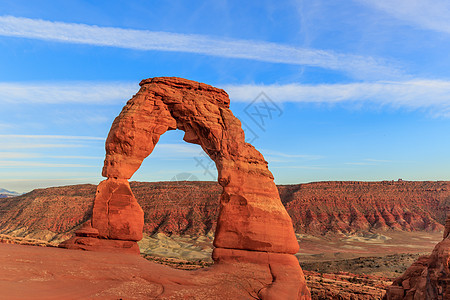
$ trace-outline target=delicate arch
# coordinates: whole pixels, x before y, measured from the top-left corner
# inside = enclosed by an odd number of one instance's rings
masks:
[[[162,134],[169,130],[179,129],[185,132],[184,138],[186,142],[199,144],[215,163],[218,171],[218,183],[224,187],[220,202],[220,210],[214,243],[215,247],[224,248],[252,250],[287,253],[297,253],[298,245],[290,218],[282,204],[272,176],[262,155],[251,145],[246,143],[240,121],[234,116],[229,108],[229,99],[226,92],[208,85],[180,78],[167,78],[162,77],[143,80],[139,91],[125,106],[113,123],[106,142],[106,157],[103,169],[103,176],[117,183],[131,178],[146,157],[150,155]],[[95,200],[92,225],[99,230],[101,236],[106,238],[135,240],[140,238],[141,222],[127,221],[122,218],[117,222],[110,220],[116,212],[113,207],[105,207],[104,202]],[[119,192],[128,196],[132,195],[130,188],[114,191],[114,187],[105,192],[113,194]],[[128,208],[137,212],[135,218],[141,218],[138,207]],[[134,234],[126,234],[127,230]]]
[[[244,280],[259,283],[251,287],[260,299],[311,299],[302,271],[294,254],[298,251],[298,245],[290,218],[282,204],[272,176],[262,155],[252,146],[245,142],[240,122],[230,111],[228,95],[222,90],[208,85],[179,78],[155,78],[142,81],[140,90],[126,105],[113,124],[106,142],[106,157],[102,175],[108,178],[98,185],[93,208],[92,219],[75,232],[75,236],[59,245],[63,248],[140,254],[136,241],[142,239],[144,215],[132,192],[128,181],[140,166],[142,162],[153,150],[161,135],[168,130],[180,129],[185,132],[184,141],[199,144],[215,163],[218,171],[218,181],[223,188],[214,243],[213,260],[218,264],[236,266],[231,268],[249,268],[268,281],[262,286],[260,280]],[[209,269],[215,273],[221,269]]]

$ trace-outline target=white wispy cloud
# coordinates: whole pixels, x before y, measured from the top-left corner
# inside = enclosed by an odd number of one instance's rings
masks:
[[[395,107],[403,107],[413,109],[425,108],[450,109],[450,81],[438,80],[422,80],[421,79],[406,81],[391,81],[343,84],[327,84],[309,85],[297,84],[275,85],[234,85],[222,86],[229,94],[232,101],[252,102],[256,96],[263,92],[274,102],[330,103],[359,102],[368,102],[381,105],[389,105]]]
[[[378,159],[366,158],[368,159],[363,159],[363,161],[357,162],[349,162],[343,163],[347,165],[366,166],[372,166],[389,163],[395,163],[394,161],[388,160]]]
[[[75,144],[52,144],[32,143],[9,143],[5,144],[0,144],[0,150],[6,149],[10,150],[11,149],[27,149],[46,148],[75,148],[84,147],[87,145]]]
[[[0,152],[0,159],[23,159],[36,158],[40,157],[40,155],[33,153],[26,153],[8,152]]]
[[[446,33],[450,33],[450,2],[446,0],[435,0],[431,1],[427,0],[357,0],[357,1],[378,9],[393,16],[398,19],[411,23],[423,28]]]
[[[327,169],[327,167],[315,166],[306,166],[296,165],[294,166],[273,166],[269,168],[274,169],[298,169],[315,170],[320,170]]]
[[[369,166],[376,165],[375,163],[365,162],[348,162],[343,164],[348,165],[363,166]]]
[[[67,164],[51,163],[47,163],[28,161],[11,161],[7,160],[9,161],[0,161],[0,168],[21,167],[29,168],[32,167],[38,167],[59,168],[80,168],[80,167],[84,168],[97,167],[97,166],[86,165],[80,164]]]
[[[16,83],[2,82],[0,85],[0,103],[46,103],[50,104],[67,103],[100,104],[108,104],[123,103],[139,90],[138,84],[123,82],[110,82],[106,83],[96,82],[75,82],[53,83],[35,83],[31,82],[23,83]]]
[[[384,81],[338,84],[318,84],[312,85],[295,83],[291,84],[281,84],[261,85],[255,84],[233,85],[221,85],[228,93],[232,102],[251,102],[263,91],[272,101],[280,103],[286,102],[309,103],[352,103],[357,102],[391,106],[397,108],[404,108],[415,109],[428,108],[435,109],[434,114],[450,118],[450,81],[439,80],[416,79],[407,81]],[[0,104],[4,101],[8,96],[10,101],[19,102],[30,102],[57,103],[59,100],[55,100],[54,95],[62,87],[63,92],[69,92],[65,87],[70,87],[70,93],[78,95],[94,93],[97,88],[96,84],[74,82],[51,85],[47,83],[35,84],[34,89],[40,91],[41,97],[30,100],[26,94],[10,94],[7,88],[1,89],[2,83],[0,83]],[[101,83],[107,93],[89,101],[84,104],[94,104],[112,102],[122,103],[136,92],[136,88],[132,91],[123,91],[120,84],[114,83]],[[105,140],[100,137],[92,137],[29,135],[15,135],[16,137],[31,138],[46,138],[84,140]],[[18,90],[27,89],[27,83],[14,83]],[[62,102],[74,102],[76,97],[70,97],[60,100]],[[14,137],[11,135],[0,135],[0,137]],[[110,95],[123,95],[115,98]],[[34,94],[29,91],[29,95]]]
[[[394,162],[390,160],[379,159],[375,159],[367,158],[369,159],[365,159],[365,161],[374,162],[387,163]]]
[[[42,156],[44,157],[60,159],[73,159],[90,160],[103,160],[104,158],[105,157],[95,156]],[[1,153],[0,156],[1,158]]]
[[[324,157],[320,155],[302,154],[298,154],[284,153],[282,152],[265,149],[261,149],[261,153],[265,156],[271,156],[278,157],[295,159],[296,158],[303,159],[314,160],[323,158]]]
[[[71,155],[73,156],[67,155],[45,155],[34,153],[28,153],[8,152],[0,152],[0,160],[11,159],[31,159],[42,158],[63,159],[70,159],[91,160],[101,160],[105,157],[95,156],[83,156]]]
[[[6,134],[0,134],[0,139],[46,139],[67,140],[96,140],[103,141],[106,139],[101,137],[80,136],[58,135],[26,135]]]
[[[10,16],[0,16],[0,35],[62,42],[114,47],[146,51],[150,50],[184,52],[231,58],[239,58],[274,63],[279,63],[310,66],[342,71],[352,75],[357,78],[391,78],[400,76],[401,72],[393,63],[380,59],[372,57],[338,53],[331,51],[295,47],[287,45],[258,41],[217,38],[195,34],[184,34],[96,26],[83,24],[56,22]]]

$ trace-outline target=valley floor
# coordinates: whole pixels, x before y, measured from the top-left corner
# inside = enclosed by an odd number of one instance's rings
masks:
[[[301,234],[297,234],[301,250],[296,255],[303,269],[322,273],[345,272],[357,274],[374,275],[392,279],[399,276],[421,255],[429,254],[437,243],[442,240],[442,232],[409,232],[385,231],[374,233],[342,234],[330,234],[323,236],[316,236]],[[191,269],[212,263],[211,259],[213,235],[201,236],[169,236],[159,233],[152,236],[145,236],[139,244],[142,253],[152,260],[182,268]]]

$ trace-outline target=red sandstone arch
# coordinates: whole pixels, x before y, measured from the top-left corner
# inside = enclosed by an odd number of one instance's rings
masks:
[[[240,121],[233,114],[229,108],[229,98],[225,91],[208,85],[180,78],[166,78],[162,77],[143,80],[139,92],[129,100],[118,117],[114,121],[106,141],[106,155],[102,175],[108,178],[99,184],[94,204],[91,223],[77,232],[77,237],[63,243],[63,247],[90,250],[98,249],[139,253],[136,241],[141,240],[144,220],[142,211],[131,191],[128,181],[138,169],[145,158],[151,154],[161,135],[169,130],[181,129],[186,133],[183,138],[186,142],[199,144],[215,163],[218,171],[218,182],[224,188],[220,199],[220,209],[215,236],[213,257],[216,262],[225,261],[243,261],[267,265],[274,279],[271,288],[262,293],[270,299],[294,299],[292,295],[301,296],[301,299],[309,299],[309,293],[304,282],[304,278],[294,254],[298,251],[298,245],[290,217],[282,204],[272,175],[263,156],[251,145],[246,143]],[[287,298],[281,295],[291,295]]]
[[[223,187],[221,206],[214,243],[215,247],[287,253],[297,253],[298,246],[290,218],[282,204],[272,176],[262,155],[252,146],[244,141],[244,134],[239,121],[230,111],[228,95],[222,90],[203,84],[179,78],[155,78],[142,81],[140,90],[126,105],[113,124],[106,142],[106,157],[102,175],[110,179],[126,180],[131,178],[146,157],[150,155],[162,134],[168,130],[180,129],[186,132],[183,139],[187,142],[199,144],[215,163],[218,171],[218,181]],[[115,211],[105,210],[103,204],[96,201],[93,212],[92,226],[98,229],[101,237],[122,240],[140,240],[143,222],[130,221],[115,217]],[[120,212],[134,218],[144,219],[136,202]],[[119,189],[116,193],[125,192]]]

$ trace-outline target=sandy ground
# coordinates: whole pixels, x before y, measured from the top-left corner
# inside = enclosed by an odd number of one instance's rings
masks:
[[[258,285],[271,283],[272,278],[257,277],[263,273],[254,266],[251,270],[247,265],[238,266],[234,269],[227,266],[216,266],[193,271],[187,271],[174,269],[158,264],[153,263],[141,257],[132,255],[81,251],[56,248],[42,247],[0,243],[0,299],[157,299],[254,299],[254,291],[248,287],[252,286],[261,289]]]

